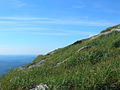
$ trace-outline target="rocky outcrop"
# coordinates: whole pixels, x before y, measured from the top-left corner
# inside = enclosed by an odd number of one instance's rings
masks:
[[[38,85],[34,88],[30,89],[31,90],[48,90],[50,88],[45,84],[42,84]]]
[[[95,39],[100,36],[103,35],[105,35],[113,32],[114,31],[120,31],[120,28],[114,28],[109,31],[104,32],[97,35],[91,37],[91,41],[93,39]]]
[[[91,48],[93,46],[85,46],[81,48],[76,52],[80,52],[82,50]]]
[[[27,68],[31,68],[37,66],[41,66],[39,65],[46,61],[46,59],[43,60],[39,60],[39,61],[34,63]]]
[[[69,58],[65,59],[64,61],[57,63],[55,67],[57,67],[66,62]]]
[[[20,67],[19,66],[18,71],[23,70],[34,67],[39,66],[44,62],[47,60],[45,58],[44,60],[40,60],[26,67]]]

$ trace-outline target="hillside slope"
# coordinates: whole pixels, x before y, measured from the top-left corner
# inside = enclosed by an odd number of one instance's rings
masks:
[[[38,56],[35,60],[28,65],[21,67],[11,71],[6,75],[0,78],[0,90],[28,90],[34,88],[38,85],[43,84],[47,86],[49,90],[115,90],[120,89],[120,25],[116,25],[116,26],[111,27],[103,31],[99,34],[90,38],[78,41],[66,47],[58,49],[45,55]]]

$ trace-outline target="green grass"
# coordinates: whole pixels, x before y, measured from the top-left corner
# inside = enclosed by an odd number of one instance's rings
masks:
[[[120,32],[116,31],[113,31],[113,32],[106,35],[103,35],[94,39],[89,39],[91,38],[73,44],[63,48],[54,51],[54,53],[50,53],[46,55],[40,56],[37,57],[34,61],[27,65],[28,66],[40,60],[46,59],[46,61],[38,67],[36,67],[30,68],[25,70],[17,71],[17,69],[11,71],[7,74],[1,77],[0,82],[0,86],[1,90],[28,90],[31,88],[33,88],[41,83],[47,84],[50,89],[51,90],[115,90],[120,89],[120,42],[119,44],[120,38]],[[85,46],[91,46],[90,48],[86,48],[79,51],[79,49]],[[60,62],[64,62],[59,65],[57,66],[58,62],[59,64]]]

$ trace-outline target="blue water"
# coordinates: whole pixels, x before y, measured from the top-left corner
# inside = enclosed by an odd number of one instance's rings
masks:
[[[25,65],[31,62],[32,61],[33,61],[36,56],[34,55],[0,55],[0,76],[5,74],[12,69],[17,67]]]

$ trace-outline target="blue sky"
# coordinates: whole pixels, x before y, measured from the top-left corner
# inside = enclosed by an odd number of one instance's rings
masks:
[[[114,25],[119,24],[120,16],[120,11],[119,13],[120,8],[119,5],[120,1],[118,0],[88,0],[0,0],[0,54],[44,54],[52,50],[63,47],[72,43],[78,40],[89,37],[98,33],[107,27]]]

